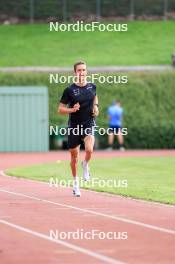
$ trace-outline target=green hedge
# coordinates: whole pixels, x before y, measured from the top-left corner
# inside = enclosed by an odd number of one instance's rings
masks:
[[[119,85],[97,84],[100,106],[100,115],[97,122],[99,126],[107,127],[107,120],[106,111],[108,106],[110,105],[114,98],[121,100],[125,113],[123,126],[128,128],[128,135],[124,137],[127,148],[175,148],[175,109],[174,105],[175,91],[175,71],[170,72],[162,73],[133,73],[128,74],[128,83],[124,85]],[[65,125],[67,118],[64,116],[57,115],[57,104],[60,97],[65,86],[64,84],[49,84],[48,74],[29,73],[0,74],[0,86],[7,85],[45,85],[49,87],[49,103],[50,125]],[[99,136],[101,146],[106,146],[106,138],[103,136]]]

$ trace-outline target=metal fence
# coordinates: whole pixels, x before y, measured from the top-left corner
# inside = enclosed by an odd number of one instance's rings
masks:
[[[0,23],[9,22],[13,23],[24,22],[29,22],[33,23],[39,21],[46,21],[50,20],[67,21],[83,20],[86,21],[112,19],[116,18],[121,19],[175,19],[175,0],[87,0],[21,0],[0,0]]]

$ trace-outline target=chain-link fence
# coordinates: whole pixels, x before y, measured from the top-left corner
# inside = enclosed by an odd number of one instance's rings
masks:
[[[77,20],[90,21],[98,20],[125,19],[143,19],[147,20],[164,19],[175,19],[175,0],[87,0],[20,0],[0,0],[0,22],[3,23],[36,22],[41,22],[54,20],[61,21],[73,21]]]

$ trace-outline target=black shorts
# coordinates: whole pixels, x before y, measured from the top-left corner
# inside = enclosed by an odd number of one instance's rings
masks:
[[[110,124],[109,129],[110,129],[110,133],[112,133],[116,134],[123,128],[120,126],[111,126]]]
[[[79,129],[76,129],[78,126],[70,126],[68,129],[68,148],[71,149],[76,147],[82,144],[83,141],[86,136],[90,135],[94,136],[94,128],[95,126],[80,125],[79,124]]]

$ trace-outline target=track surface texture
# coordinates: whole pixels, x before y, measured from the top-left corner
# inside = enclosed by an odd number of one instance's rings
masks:
[[[1,233],[0,240],[0,264],[49,264],[68,263],[75,264],[85,263],[92,264],[105,263],[120,264],[124,263],[137,264],[175,264],[175,207],[173,206],[154,203],[144,201],[85,190],[82,190],[82,197],[78,198],[72,196],[71,188],[51,187],[46,183],[5,176],[3,171],[8,168],[28,165],[38,163],[69,159],[69,152],[61,152],[38,153],[0,153],[0,226]],[[171,156],[175,156],[175,150],[167,150],[163,151],[126,151],[122,153],[114,151],[110,152],[98,151],[94,153],[94,158],[102,158],[107,159],[112,157]],[[104,235],[110,232],[118,234],[115,239],[101,239],[97,236],[93,239],[77,239],[70,236],[64,239],[57,234],[67,234],[71,232],[76,232],[81,230],[83,235],[87,232],[103,232]],[[127,234],[127,239],[121,239],[122,234]]]

